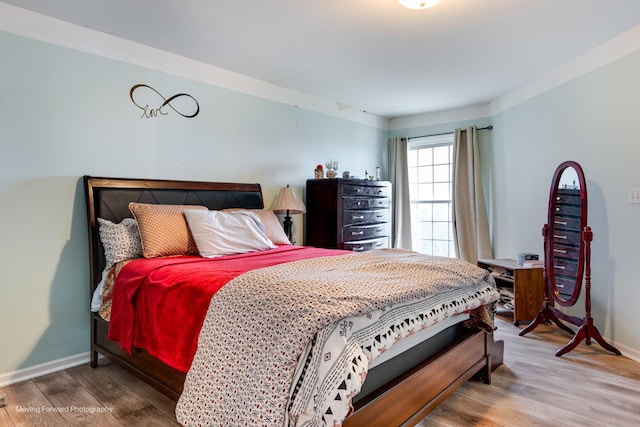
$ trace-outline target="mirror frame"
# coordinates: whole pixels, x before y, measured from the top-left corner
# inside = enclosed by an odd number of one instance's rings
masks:
[[[591,269],[590,265],[591,253],[592,230],[587,225],[587,190],[583,170],[577,162],[567,161],[559,165],[553,177],[549,200],[548,223],[544,225],[543,230],[545,261],[544,265],[545,295],[543,305],[533,321],[518,334],[523,336],[534,330],[538,325],[554,323],[563,330],[574,335],[571,341],[557,351],[556,356],[561,356],[572,350],[584,340],[588,346],[593,338],[605,349],[617,355],[621,355],[620,351],[605,341],[595,326],[591,314]],[[576,238],[574,234],[578,209],[570,209],[569,206],[576,206],[576,193],[562,200],[561,206],[568,208],[562,215],[567,218],[566,222],[561,220],[557,224],[566,225],[571,221],[571,225],[560,230],[570,232],[571,235],[557,236],[559,241],[566,239],[571,240],[571,246],[566,245],[567,251],[558,247],[558,253],[562,252],[566,254],[569,248],[574,246],[575,241],[578,265],[576,271],[576,282],[570,297],[566,299],[559,293],[556,281],[554,261],[554,249],[556,209],[558,205],[559,186],[562,175],[570,166],[576,173],[579,182],[580,214],[580,226]],[[572,306],[580,296],[583,278],[585,290],[585,316],[581,318],[576,316],[570,315],[554,307],[554,301],[563,306]],[[562,321],[570,323],[579,327],[576,332]],[[559,257],[573,262],[574,257],[573,252],[569,256]],[[570,275],[565,275],[569,280],[564,283],[570,285]]]
[[[580,165],[574,161],[565,161],[558,166],[554,174],[550,190],[547,229],[546,243],[545,248],[545,267],[547,279],[547,284],[549,293],[558,304],[562,306],[570,306],[574,305],[580,295],[584,274],[585,261],[584,244],[584,231],[587,226],[587,192],[586,183],[583,171]],[[568,299],[561,295],[556,284],[554,261],[554,234],[555,228],[554,221],[558,197],[558,189],[563,172],[569,168],[573,168],[578,176],[581,206],[579,245],[578,254],[578,265],[576,275],[576,282],[572,293]]]

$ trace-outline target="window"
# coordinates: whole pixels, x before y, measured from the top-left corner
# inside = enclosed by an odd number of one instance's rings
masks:
[[[449,135],[429,137],[411,140],[408,145],[408,156],[412,236],[412,245],[414,250],[427,254],[441,256],[455,257],[452,223],[452,171],[453,149],[453,134]]]

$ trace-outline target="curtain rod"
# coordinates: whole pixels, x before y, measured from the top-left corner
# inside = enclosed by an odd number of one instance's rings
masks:
[[[446,133],[441,133],[428,135],[409,137],[408,136],[407,140],[422,138],[437,136],[448,135],[455,133],[453,132],[444,132]],[[476,129],[478,130],[492,130],[494,126],[490,125],[485,127],[479,128]],[[462,130],[465,131],[467,130]]]

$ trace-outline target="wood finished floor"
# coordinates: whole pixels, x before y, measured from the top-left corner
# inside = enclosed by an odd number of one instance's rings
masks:
[[[494,372],[491,386],[476,382],[468,382],[417,425],[421,427],[442,426],[462,427],[475,426],[574,426],[623,427],[640,425],[640,364],[622,356],[611,355],[596,344],[587,347],[583,342],[573,351],[560,358],[555,357],[554,352],[570,340],[569,336],[554,326],[541,326],[524,338],[516,336],[520,329],[498,317],[496,337],[505,341],[505,363]],[[31,426],[178,426],[174,415],[175,403],[114,364],[103,361],[100,368],[92,369],[86,364],[27,381],[0,388],[0,395],[7,393],[8,405],[0,410],[0,427]],[[88,413],[92,408],[111,408],[112,412]],[[70,409],[58,412],[53,408]]]

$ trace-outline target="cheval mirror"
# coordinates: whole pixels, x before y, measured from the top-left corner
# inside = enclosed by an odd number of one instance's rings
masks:
[[[545,257],[544,264],[545,296],[542,308],[535,319],[518,334],[522,336],[534,330],[539,324],[552,322],[562,329],[574,335],[570,342],[556,352],[556,356],[560,356],[572,350],[583,340],[590,346],[592,337],[604,348],[618,355],[620,351],[606,343],[593,323],[590,298],[591,280],[590,259],[593,234],[587,223],[587,189],[583,171],[580,165],[573,161],[566,161],[559,165],[555,172],[550,190],[547,224],[543,226],[544,250]],[[554,302],[563,307],[573,306],[579,298],[584,280],[585,294],[585,316],[581,318],[565,314],[554,307]],[[561,321],[580,327],[575,331]]]

